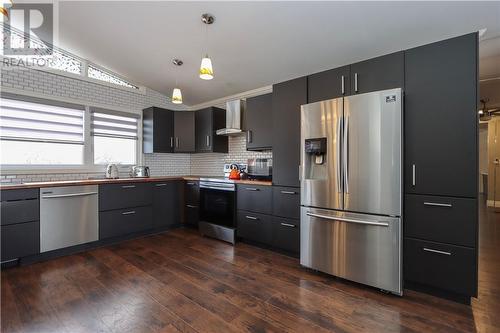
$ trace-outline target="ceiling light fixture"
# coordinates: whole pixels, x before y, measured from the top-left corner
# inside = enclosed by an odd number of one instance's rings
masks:
[[[214,78],[212,63],[207,51],[202,59],[199,72],[199,77],[204,80],[210,80]],[[205,24],[205,41],[207,45],[205,49],[208,49],[208,25],[213,24],[215,20],[214,16],[210,14],[203,14],[201,17],[202,22]]]
[[[177,74],[177,70],[175,75],[176,81],[175,88],[174,88],[172,93],[171,102],[175,104],[182,104],[183,102],[182,97],[182,93],[180,89],[179,87],[178,89]],[[183,62],[182,60],[177,59],[173,59],[172,62],[175,66],[179,67],[182,66]]]

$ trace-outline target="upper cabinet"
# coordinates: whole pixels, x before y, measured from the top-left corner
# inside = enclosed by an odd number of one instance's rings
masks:
[[[226,119],[225,110],[214,107],[210,107],[201,110],[195,111],[196,145],[196,152],[209,152],[228,153],[228,136],[219,136],[215,134],[216,130],[225,127],[225,121]]]
[[[299,187],[300,141],[300,106],[307,103],[307,77],[302,77],[273,85],[272,101],[273,127],[273,134],[272,138],[273,148],[273,184],[283,186]]]
[[[476,197],[478,192],[477,153],[477,85],[478,47],[477,33],[463,36],[419,47],[406,51],[405,60],[405,185],[405,193],[466,197]]]
[[[404,52],[401,51],[356,63],[350,66],[350,92],[352,95],[357,94],[394,88],[404,88],[404,73],[405,67]]]
[[[189,111],[178,111],[174,113],[174,152],[188,153],[195,152],[195,112]]]
[[[308,78],[308,103],[316,102],[341,97],[346,95],[350,95],[351,90],[350,83],[350,66],[346,66],[333,69],[310,75]]]
[[[174,152],[174,111],[156,107],[151,107],[143,110],[143,153],[170,153]]]
[[[249,98],[246,101],[246,109],[244,115],[245,119],[246,141],[246,146],[247,150],[268,150],[272,148],[272,135],[273,125],[271,120],[272,114],[272,93]]]

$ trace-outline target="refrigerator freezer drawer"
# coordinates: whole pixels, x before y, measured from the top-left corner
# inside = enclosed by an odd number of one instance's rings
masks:
[[[397,294],[402,296],[401,261],[401,218],[385,217],[330,210],[301,207],[300,263],[304,266],[353,281],[372,286]]]

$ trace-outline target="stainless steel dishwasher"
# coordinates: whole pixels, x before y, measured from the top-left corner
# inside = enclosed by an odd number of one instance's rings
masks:
[[[52,187],[40,189],[40,253],[98,240],[98,185],[86,185],[82,186]]]

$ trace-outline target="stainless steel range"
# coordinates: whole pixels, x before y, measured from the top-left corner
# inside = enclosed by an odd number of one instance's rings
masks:
[[[300,263],[304,266],[402,295],[401,255],[402,173],[401,163],[402,159],[402,97],[401,88],[368,93],[303,105],[301,111],[301,231]]]
[[[234,244],[236,237],[236,189],[234,181],[223,177],[208,177],[206,178],[200,178],[200,213],[199,232],[203,235],[219,239]]]

